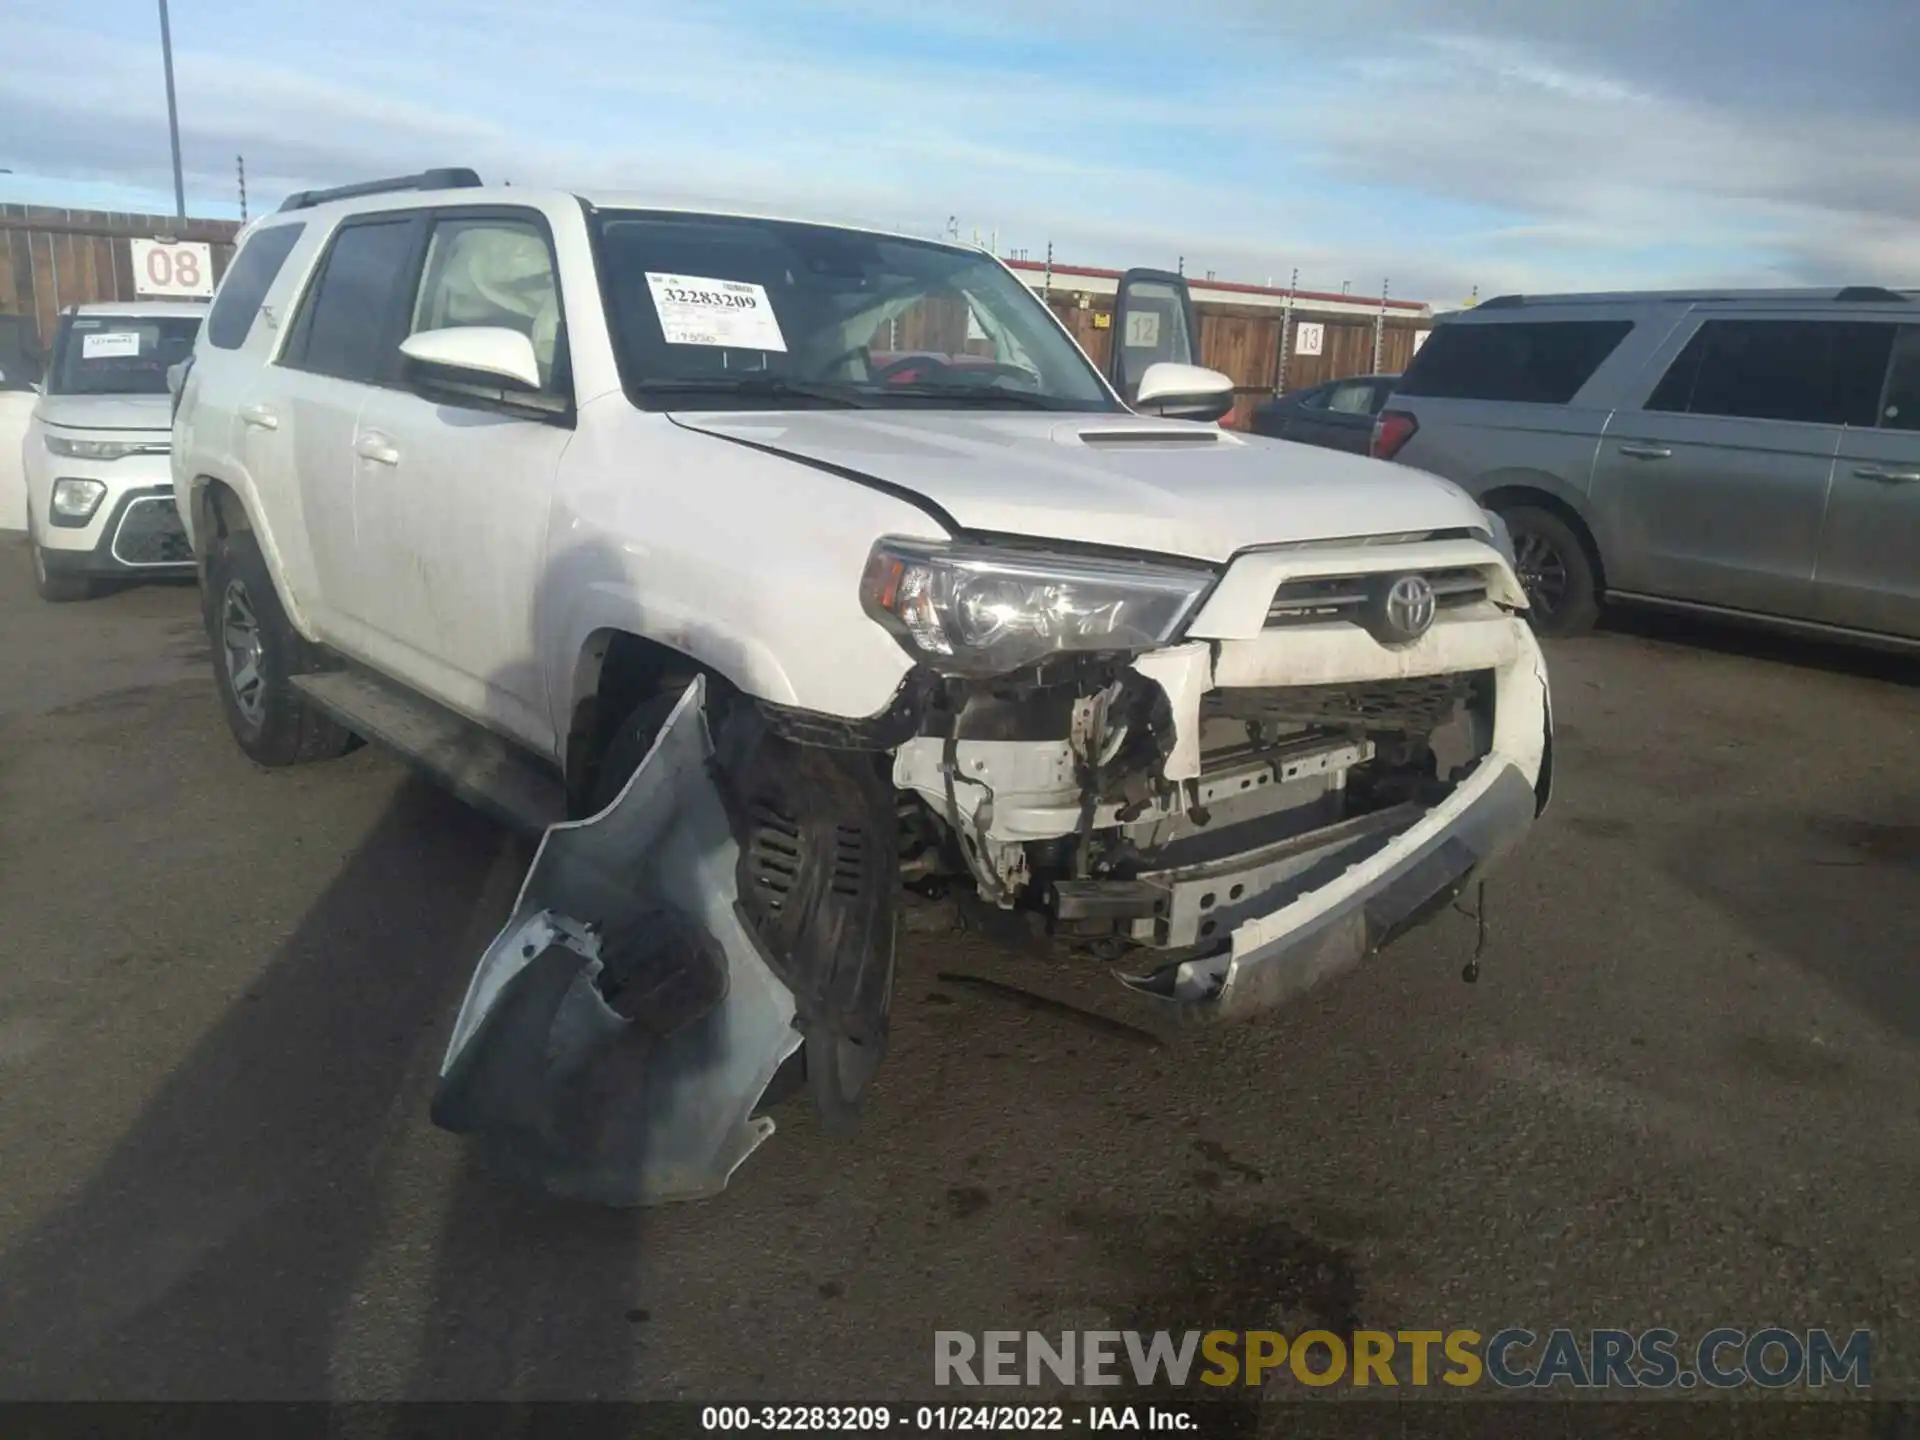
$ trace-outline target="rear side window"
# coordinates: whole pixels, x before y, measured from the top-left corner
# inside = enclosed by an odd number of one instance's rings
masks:
[[[1631,320],[1586,321],[1582,320],[1442,324],[1433,330],[1396,388],[1396,394],[1424,397],[1567,404],[1632,329]]]
[[[1802,320],[1710,320],[1703,324],[1660,381],[1645,406],[1652,411],[1835,425],[1873,426],[1897,326],[1888,323]]]
[[[295,327],[287,363],[296,368],[351,380],[375,383],[393,368],[389,342],[398,343],[393,334],[400,279],[411,255],[418,226],[414,216],[343,225],[334,238],[319,278],[311,289]]]
[[[1920,326],[1902,326],[1895,347],[1885,390],[1881,399],[1880,424],[1882,428],[1920,432]]]
[[[249,238],[231,263],[204,326],[209,343],[221,349],[238,349],[244,344],[258,310],[304,228],[302,224],[285,224],[262,229]]]
[[[1375,409],[1376,389],[1370,381],[1335,386],[1326,402],[1326,407],[1333,412],[1357,415],[1371,415]]]

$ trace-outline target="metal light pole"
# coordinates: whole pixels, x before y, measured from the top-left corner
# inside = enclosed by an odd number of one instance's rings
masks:
[[[167,101],[174,187],[176,204],[175,213],[178,218],[186,218],[182,166],[167,0],[158,0],[160,26]]]

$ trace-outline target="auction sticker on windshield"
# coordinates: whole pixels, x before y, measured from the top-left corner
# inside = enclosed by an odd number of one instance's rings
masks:
[[[82,359],[137,356],[140,352],[140,334],[136,331],[117,331],[84,335],[82,341]]]
[[[784,339],[763,285],[703,277],[648,272],[646,276],[666,343],[711,346],[786,352]]]

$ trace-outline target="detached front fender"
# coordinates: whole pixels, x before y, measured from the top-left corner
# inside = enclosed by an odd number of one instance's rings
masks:
[[[801,1044],[793,996],[768,963],[737,907],[738,849],[710,769],[713,751],[703,712],[705,681],[697,678],[682,695],[647,755],[616,800],[596,817],[553,826],[544,837],[510,920],[480,960],[454,1027],[433,1102],[433,1119],[444,1128],[477,1136],[508,1169],[551,1193],[620,1207],[711,1196],[775,1129],[772,1119],[754,1113],[777,1071]]]

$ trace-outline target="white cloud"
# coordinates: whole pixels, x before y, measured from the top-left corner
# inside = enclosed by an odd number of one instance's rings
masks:
[[[1100,0],[983,0],[931,10],[873,0],[721,0],[693,9],[545,0],[534,20],[517,0],[340,0],[294,51],[264,43],[276,21],[176,34],[190,189],[228,195],[233,155],[245,153],[256,195],[436,164],[466,164],[518,182],[610,185],[933,230],[950,214],[1039,254],[1050,237],[1063,261],[1172,264],[1257,280],[1301,266],[1303,284],[1433,294],[1723,279],[1920,281],[1920,103],[1882,79],[1900,45],[1861,46],[1872,24],[1851,10],[1830,27],[1740,26],[1731,0],[1612,0],[1607,6],[1543,7],[1529,0],[1455,0],[1439,24],[1425,0],[1349,0],[1332,25],[1324,5],[1260,0],[1193,0],[1181,11]],[[9,61],[0,77],[1,163],[42,174],[170,188],[152,46],[63,6],[8,24]],[[1845,73],[1844,110],[1777,99]],[[1909,0],[1857,0],[1864,10]]]

